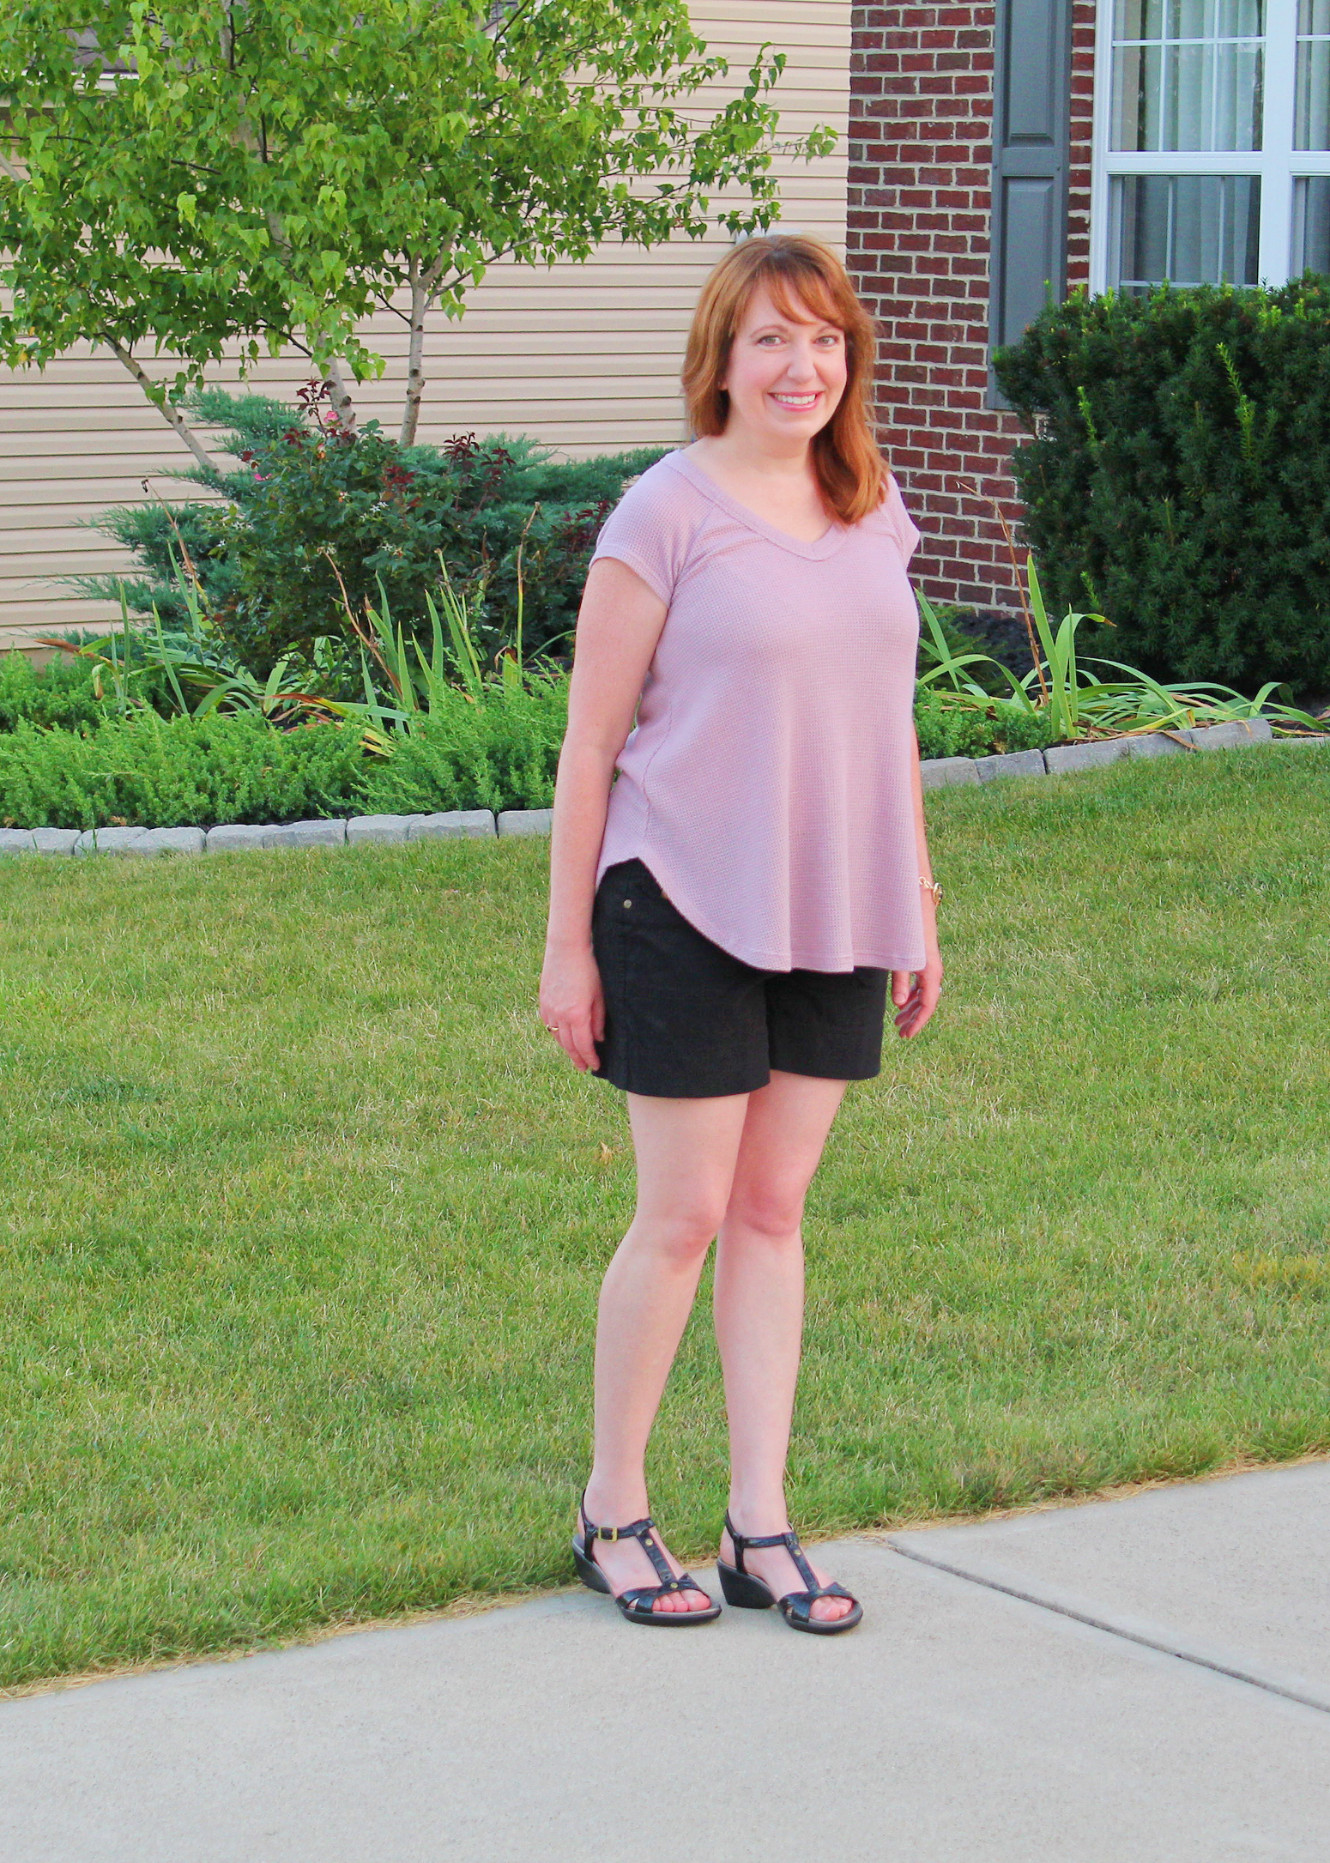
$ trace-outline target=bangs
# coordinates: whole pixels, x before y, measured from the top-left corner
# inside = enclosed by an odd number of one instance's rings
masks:
[[[765,285],[774,305],[781,315],[793,321],[823,321],[845,331],[849,326],[848,307],[841,303],[824,273],[815,266],[777,263],[762,268],[752,277],[750,294],[760,285]]]

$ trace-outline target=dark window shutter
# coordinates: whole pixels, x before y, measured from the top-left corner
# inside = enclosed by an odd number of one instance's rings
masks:
[[[1059,302],[1066,293],[1067,178],[1070,119],[1070,0],[998,0],[994,94],[994,158],[991,241],[990,332],[994,347],[1014,342],[1045,304],[1049,290]]]

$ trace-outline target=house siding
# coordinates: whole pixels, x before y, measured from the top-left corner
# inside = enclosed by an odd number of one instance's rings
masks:
[[[1016,530],[1021,516],[1008,461],[1024,430],[1013,413],[989,405],[989,317],[992,201],[995,14],[993,4],[854,5],[846,261],[880,332],[876,397],[880,438],[924,539],[911,568],[929,598],[984,610],[1010,610],[1018,601],[1015,577],[999,514]],[[1075,0],[1072,21],[1071,127],[1067,239],[1069,287],[1088,282],[1090,165],[1095,29],[1094,0]]]
[[[584,264],[531,268],[500,261],[472,293],[460,323],[435,315],[426,338],[427,387],[418,438],[435,444],[459,433],[524,433],[570,457],[686,438],[678,377],[691,310],[706,272],[730,243],[721,229],[699,242],[681,240],[649,252],[609,241]],[[59,576],[127,571],[132,560],[90,525],[100,511],[155,495],[177,498],[188,492],[168,476],[191,465],[189,454],[113,358],[84,348],[56,361],[41,375],[0,374],[0,645],[30,646],[38,634],[109,624],[119,610],[59,587]],[[698,98],[714,107],[743,87],[751,61],[764,41],[787,54],[786,70],[772,95],[781,113],[781,136],[829,122],[840,134],[834,153],[811,164],[776,156],[784,224],[820,234],[844,251],[851,0],[695,0],[691,18],[704,39],[731,60],[730,77]],[[406,328],[386,313],[369,321],[364,338],[388,362],[384,377],[355,389],[357,413],[397,432],[405,377]],[[295,354],[261,363],[250,378],[254,390],[288,397],[307,379],[307,365]],[[209,379],[239,387],[237,370],[217,369]],[[159,378],[173,372],[167,358],[144,363]]]

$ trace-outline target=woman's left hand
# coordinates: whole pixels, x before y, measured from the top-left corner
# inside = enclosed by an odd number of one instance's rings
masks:
[[[928,954],[924,968],[920,971],[897,970],[892,973],[891,996],[896,1009],[895,1021],[899,1035],[907,1039],[919,1033],[931,1018],[939,999],[944,969],[938,951],[935,946]]]

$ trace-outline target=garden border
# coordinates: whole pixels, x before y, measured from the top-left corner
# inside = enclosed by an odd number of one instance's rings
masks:
[[[84,830],[53,828],[0,829],[0,855],[32,853],[86,855],[94,852],[144,856],[371,843],[396,844],[436,839],[549,834],[552,809],[500,811],[478,810],[401,815],[389,814],[309,820],[283,824],[224,824],[205,830],[197,826],[154,828],[115,826]],[[1233,749],[1273,740],[1269,721],[1259,718],[1181,730],[1093,740],[1075,744],[974,758],[924,759],[920,768],[925,789],[982,783],[1001,778],[1068,773],[1128,759],[1204,750]],[[1330,734],[1280,739],[1287,743],[1330,743]]]

